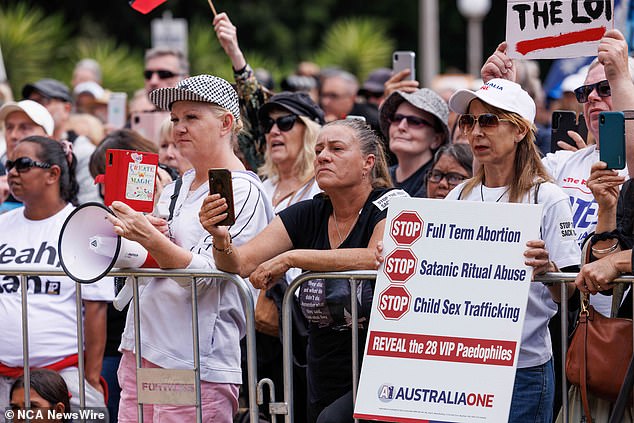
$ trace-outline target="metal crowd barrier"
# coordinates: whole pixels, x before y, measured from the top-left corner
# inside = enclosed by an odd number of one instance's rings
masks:
[[[195,391],[195,398],[190,405],[195,405],[197,414],[197,422],[202,423],[202,408],[200,388],[200,367],[198,325],[197,278],[220,278],[234,284],[238,289],[243,302],[246,318],[247,366],[250,422],[258,422],[258,409],[256,392],[257,380],[257,361],[255,337],[254,301],[248,284],[238,275],[218,271],[211,272],[180,270],[141,269],[115,269],[107,274],[112,277],[133,277],[133,304],[135,327],[135,343],[137,366],[137,387],[139,383],[139,370],[150,370],[147,375],[161,378],[161,374],[153,371],[157,370],[176,371],[167,369],[141,369],[141,353],[138,277],[150,277],[191,278],[193,282],[191,286],[192,300],[192,322],[194,369],[181,371],[193,373],[188,375],[181,373],[185,380],[193,380]],[[30,380],[28,334],[28,325],[27,276],[31,275],[54,276],[67,276],[63,271],[34,267],[23,268],[13,267],[0,267],[0,275],[19,276],[21,281],[22,307],[22,331],[24,356],[23,361],[25,385],[25,409],[30,409]],[[81,292],[81,284],[76,284],[77,292],[76,296],[77,316],[77,336],[78,348],[83,345],[83,320]],[[85,409],[84,359],[82,353],[78,351],[80,407]],[[143,422],[143,405],[139,400],[138,409],[139,422]]]
[[[351,286],[351,293],[356,297],[357,285],[359,280],[375,280],[377,271],[349,271],[347,272],[309,272],[301,274],[290,284],[285,293],[282,306],[283,362],[284,386],[284,402],[271,404],[270,411],[272,415],[285,415],[285,423],[294,423],[293,402],[293,363],[292,340],[292,303],[296,291],[302,283],[314,279],[349,279]],[[568,319],[561,317],[561,339],[562,351],[560,359],[562,364],[562,413],[565,423],[568,423],[568,387],[564,369],[566,357],[568,338]],[[358,349],[358,325],[353,323],[358,321],[357,301],[353,300],[351,306],[352,324],[351,328],[352,344],[352,370],[353,400],[355,402],[359,374],[357,353]],[[576,273],[548,273],[539,277],[539,282],[551,282],[560,284],[562,299],[568,297],[566,282],[574,281],[577,275]],[[613,280],[617,283],[631,283],[634,290],[634,276],[624,276]],[[561,316],[568,316],[568,306],[567,301],[561,301],[560,308]],[[632,312],[634,317],[634,302],[633,300]]]

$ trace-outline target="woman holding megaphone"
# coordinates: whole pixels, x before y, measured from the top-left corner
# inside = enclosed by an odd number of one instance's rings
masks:
[[[8,183],[14,197],[22,202],[23,206],[0,215],[0,248],[3,259],[2,264],[19,266],[32,265],[49,267],[58,271],[59,261],[57,247],[61,229],[66,219],[73,210],[78,188],[74,170],[75,164],[72,153],[55,140],[40,136],[30,136],[19,141],[6,164]],[[84,333],[85,347],[83,351],[77,347],[76,284],[69,277],[28,276],[28,311],[29,363],[31,367],[52,369],[59,372],[65,380],[72,395],[71,403],[75,409],[79,406],[78,352],[84,354],[86,406],[103,408],[105,404],[100,378],[105,337],[105,320],[106,301],[111,301],[113,296],[112,279],[106,279],[83,287],[82,294],[84,309]],[[9,404],[9,390],[13,381],[23,373],[23,358],[21,328],[22,307],[20,283],[18,276],[2,276],[3,283],[0,292],[0,340],[0,405],[4,410]]]
[[[149,98],[158,108],[170,111],[174,138],[180,152],[193,166],[177,182],[165,187],[155,208],[155,214],[162,217],[145,216],[119,201],[112,204],[113,215],[108,216],[117,235],[140,243],[163,269],[192,269],[212,271],[216,269],[213,259],[211,237],[199,222],[198,213],[209,192],[208,170],[213,167],[231,170],[236,221],[229,228],[234,244],[242,244],[262,230],[269,219],[259,177],[245,169],[233,150],[233,139],[242,128],[237,93],[225,80],[211,75],[200,75],[185,79],[172,88],[163,88],[152,91]],[[231,423],[238,407],[238,386],[241,382],[240,340],[245,334],[246,322],[241,299],[237,287],[225,281],[214,279],[197,279],[200,338],[200,372],[203,421]],[[193,369],[192,331],[185,329],[191,326],[192,315],[190,283],[166,278],[153,278],[143,287],[139,299],[143,367],[178,369]],[[134,352],[134,327],[133,310],[129,310],[120,348],[123,352],[118,374],[122,390],[119,411],[119,422],[131,422],[137,420],[136,362]],[[195,421],[195,408],[191,406],[153,405],[146,404],[144,415],[156,421]]]

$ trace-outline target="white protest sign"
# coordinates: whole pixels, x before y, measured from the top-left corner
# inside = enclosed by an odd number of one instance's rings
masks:
[[[590,56],[596,56],[599,41],[607,30],[613,28],[614,21],[612,0],[583,1],[578,0],[539,1],[517,0],[508,0],[507,5],[506,36],[508,47],[507,53],[511,58],[526,59],[548,59]]]
[[[384,239],[385,260],[378,272],[363,364],[355,408],[355,418],[400,422],[507,422],[532,270],[523,263],[527,240],[538,239],[542,206],[536,205],[405,198],[391,200]]]

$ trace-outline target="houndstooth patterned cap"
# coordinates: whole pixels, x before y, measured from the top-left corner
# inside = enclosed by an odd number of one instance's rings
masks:
[[[238,95],[232,86],[222,78],[204,74],[195,76],[182,80],[174,87],[157,89],[150,92],[149,97],[150,101],[157,107],[164,110],[171,110],[172,104],[177,101],[195,101],[213,103],[230,111],[236,120],[240,119],[240,115]]]

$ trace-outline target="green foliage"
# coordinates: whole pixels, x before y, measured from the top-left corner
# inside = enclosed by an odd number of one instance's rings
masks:
[[[212,25],[210,21],[204,21],[199,18],[189,23],[188,46],[189,50],[190,72],[191,75],[203,74],[212,74],[223,78],[229,81],[233,81],[233,74],[230,61],[224,52],[217,39]]]
[[[99,62],[102,68],[104,86],[114,91],[123,91],[131,94],[137,89],[143,87],[143,53],[131,50],[127,45],[117,45],[113,38],[99,37],[100,28],[93,28],[93,37],[88,37],[73,39],[69,38],[69,29],[61,14],[45,16],[41,9],[30,7],[23,3],[18,3],[9,7],[0,9],[0,43],[9,80],[15,97],[19,98],[22,85],[46,77],[52,77],[69,85],[75,63],[83,58],[92,58]]]
[[[322,67],[336,66],[355,74],[360,81],[364,80],[372,70],[381,67],[391,66],[390,62],[391,54],[396,44],[387,34],[387,26],[384,21],[376,18],[363,17],[346,19],[334,23],[327,31],[324,37],[322,46],[313,60]]]
[[[217,39],[212,25],[199,19],[190,23],[189,28],[189,47],[190,73],[192,75],[205,73],[215,75],[223,78],[232,83],[234,78],[230,60],[225,53]],[[243,51],[248,62],[254,69],[262,68],[267,70],[272,74],[274,79],[278,84],[282,77],[286,75],[282,71],[279,64],[271,57],[255,51]]]
[[[103,77],[102,85],[112,91],[126,92],[130,96],[137,90],[144,87],[143,72],[144,68],[143,51],[133,51],[128,45],[117,45],[113,39],[109,38],[96,39],[88,38],[80,38],[75,41],[69,53],[69,60],[64,68],[63,75],[70,79],[74,65],[83,58],[91,58],[97,61],[101,66]]]
[[[0,9],[0,44],[9,81],[15,97],[20,99],[22,86],[45,76],[51,76],[50,68],[64,59],[59,47],[64,45],[67,38],[67,31],[61,14],[54,14],[47,16],[39,9],[30,7],[24,3],[18,3],[10,7]]]

